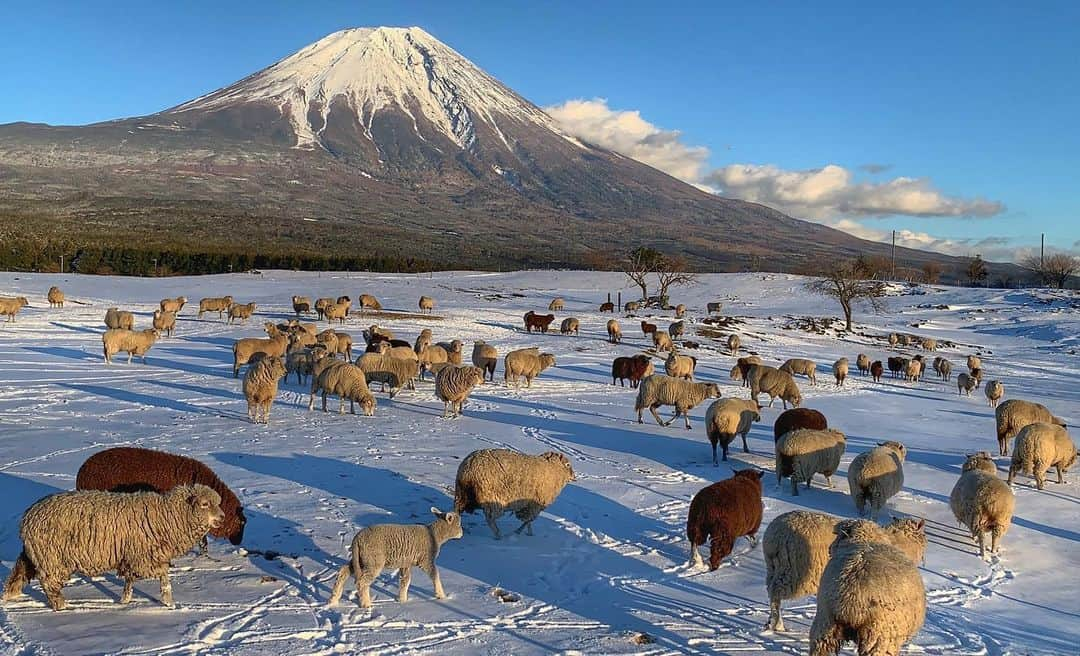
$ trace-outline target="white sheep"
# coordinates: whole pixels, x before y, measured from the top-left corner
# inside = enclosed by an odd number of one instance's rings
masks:
[[[616,344],[620,343],[622,336],[621,328],[617,320],[613,319],[608,319],[606,326],[609,342]]]
[[[556,364],[555,356],[550,353],[540,353],[536,347],[510,351],[504,358],[504,382],[508,385],[512,384],[516,387],[520,387],[518,381],[522,376],[525,380],[526,388],[531,387],[531,381],[546,369]]]
[[[733,333],[728,336],[726,343],[727,347],[731,356],[736,355],[740,347],[740,339],[739,335]]]
[[[926,350],[932,352],[937,350],[938,344],[936,339],[930,338],[922,338],[922,348]]]
[[[712,403],[706,411],[705,424],[707,436],[711,443],[714,466],[718,466],[717,453],[717,444],[722,446],[723,461],[727,461],[729,446],[736,436],[741,436],[744,453],[748,453],[747,434],[751,428],[753,423],[761,421],[760,411],[756,403],[750,400],[734,399],[720,399]]]
[[[653,374],[641,380],[635,402],[638,424],[644,423],[642,416],[644,409],[648,408],[659,425],[667,427],[680,415],[684,417],[686,429],[692,429],[689,419],[689,411],[706,399],[720,397],[719,386],[714,383],[696,383],[660,374]],[[664,423],[656,409],[664,405],[674,406],[675,410],[671,419]]]
[[[985,395],[988,401],[988,405],[991,407],[996,407],[1003,396],[1005,392],[1003,383],[998,380],[990,380],[984,389]]]
[[[6,322],[14,322],[16,314],[24,307],[29,305],[27,297],[16,297],[14,298],[0,297],[0,314],[7,317]]]
[[[47,293],[47,300],[51,308],[63,308],[65,301],[65,295],[61,289],[57,286],[51,286]]]
[[[494,375],[498,359],[498,350],[493,346],[488,344],[480,340],[474,341],[474,348],[472,356],[472,361],[473,365],[480,368],[485,372],[485,376],[484,380],[489,380],[494,381]]]
[[[234,362],[233,366],[234,378],[237,378],[240,367],[259,357],[271,356],[278,357],[284,357],[288,347],[289,339],[287,334],[279,330],[273,323],[268,322],[263,325],[268,338],[242,338],[235,341],[233,347]]]
[[[990,554],[998,554],[999,542],[1010,527],[1015,505],[1014,495],[1008,484],[998,478],[995,466],[988,453],[969,455],[963,466],[961,474],[950,494],[950,508],[957,521],[969,528],[972,539],[979,543],[980,557],[985,560],[987,556],[986,533],[991,535]]]
[[[667,331],[657,330],[652,333],[652,337],[654,348],[657,353],[665,351],[673,351],[673,342],[670,335]]]
[[[170,311],[155,310],[153,314],[152,326],[154,329],[171,337],[175,331],[176,321],[176,315]]]
[[[838,386],[843,386],[849,371],[849,362],[846,357],[842,357],[835,362],[832,366],[833,375]]]
[[[918,382],[922,376],[923,366],[922,360],[915,358],[913,358],[906,363],[904,372],[906,380],[910,382]]]
[[[456,417],[461,416],[463,406],[474,386],[483,384],[485,376],[484,370],[475,366],[447,366],[436,375],[435,382],[435,392],[437,397],[444,402],[444,411],[443,418],[450,416]]]
[[[430,328],[424,328],[419,334],[414,343],[414,351],[418,356],[428,347],[432,344],[433,334]],[[368,337],[365,330],[365,340],[369,342]]]
[[[841,431],[834,429],[817,430],[813,429],[796,429],[781,436],[777,441],[775,447],[775,467],[778,485],[782,483],[784,477],[790,477],[792,494],[798,496],[798,482],[804,481],[808,490],[811,486],[813,476],[818,473],[824,476],[828,487],[833,487],[831,477],[839,467],[840,460],[846,448],[846,436]]]
[[[967,373],[960,373],[957,378],[957,383],[958,395],[962,395],[971,396],[972,391],[977,387],[977,380]]]
[[[347,399],[350,403],[350,414],[356,414],[355,407],[359,403],[364,416],[373,416],[377,405],[375,398],[368,388],[366,372],[359,366],[349,363],[339,363],[339,366],[329,366],[320,371],[318,375],[313,377],[312,388],[312,395],[321,390],[322,395],[322,408],[326,411],[327,395],[336,395],[340,397],[339,414],[344,414],[344,406]],[[309,400],[309,410],[313,404],[313,395]]]
[[[1045,473],[1052,467],[1056,468],[1059,485],[1065,483],[1064,474],[1077,461],[1077,448],[1064,427],[1049,423],[1037,422],[1025,426],[1017,435],[1008,475],[1008,484],[1011,485],[1018,470],[1035,478],[1038,490],[1043,490],[1045,482]]]
[[[389,386],[389,398],[393,399],[403,387],[414,389],[414,379],[419,376],[420,372],[418,361],[391,357],[375,353],[365,353],[355,362],[363,371],[368,381],[381,383],[384,390]]]
[[[178,315],[187,301],[186,297],[180,296],[174,299],[168,298],[162,299],[159,303],[159,309],[164,312],[168,311]]]
[[[287,374],[284,362],[280,357],[271,357],[262,358],[247,370],[243,383],[242,388],[248,407],[248,415],[252,423],[257,423],[261,422],[269,425],[269,413],[274,400],[277,394],[279,380]]]
[[[419,310],[423,313],[432,313],[435,306],[435,300],[431,297],[422,295],[418,302],[418,306]]]
[[[669,355],[665,362],[665,371],[668,376],[689,380],[693,380],[697,362],[697,359],[692,356],[679,355],[673,350]]]
[[[877,520],[879,512],[888,500],[902,489],[904,481],[903,463],[906,457],[906,448],[902,443],[894,441],[878,442],[876,447],[855,457],[849,466],[847,475],[850,493],[859,515],[863,516],[866,505],[869,501],[872,519]]]
[[[1038,422],[1055,424],[1066,428],[1066,423],[1060,418],[1053,415],[1044,405],[1020,399],[1009,399],[999,404],[995,409],[996,431],[999,444],[1000,456],[1008,455],[1008,440],[1018,434],[1021,429],[1030,424]]]
[[[732,381],[742,381],[742,387],[750,387],[749,370],[752,365],[762,365],[763,363],[760,357],[755,355],[738,358],[737,363],[731,368],[729,376]]]
[[[154,344],[160,335],[156,329],[147,329],[140,331],[135,331],[123,329],[107,329],[102,336],[104,359],[106,364],[111,364],[113,355],[120,352],[127,352],[129,357],[127,363],[131,364],[133,356],[139,355],[144,365],[146,361],[146,354]]]
[[[459,539],[463,535],[459,513],[444,513],[432,506],[431,511],[436,517],[435,521],[427,525],[378,524],[362,529],[354,536],[350,548],[350,562],[340,569],[328,603],[330,607],[337,604],[343,593],[345,585],[350,575],[355,579],[361,608],[371,608],[370,586],[385,568],[396,569],[400,572],[398,602],[407,602],[412,567],[417,566],[431,578],[435,598],[442,599],[446,597],[435,561],[443,544],[452,539]]]
[[[805,375],[809,380],[812,385],[816,385],[816,365],[813,361],[803,358],[791,358],[786,361],[778,368],[780,371],[788,373],[792,375]]]
[[[117,329],[134,330],[134,314],[128,311],[121,311],[114,307],[107,309],[104,319],[104,323],[108,329]]]
[[[750,365],[747,376],[751,390],[751,398],[757,403],[760,393],[764,392],[770,396],[769,407],[772,407],[775,398],[781,398],[785,410],[789,401],[793,407],[798,407],[802,401],[801,394],[791,374],[765,365]]]
[[[981,360],[978,356],[974,355],[968,355],[967,358],[966,363],[969,370],[970,371],[981,368]]]
[[[219,319],[223,319],[223,313],[227,312],[233,303],[233,297],[229,295],[222,297],[211,297],[200,299],[199,308],[196,318],[201,319],[204,312],[218,311],[219,315]]]
[[[564,309],[565,304],[564,299],[560,297],[555,297],[549,304],[548,309],[550,312],[561,311]]]
[[[407,346],[394,346],[388,341],[380,341],[375,352],[390,357],[401,359],[416,361],[420,361],[420,356],[416,353],[414,349]],[[432,346],[424,350],[426,351],[443,348],[440,346]],[[446,360],[449,361],[449,355]]]
[[[857,356],[856,363],[858,371],[863,375],[868,375],[870,371],[871,363],[870,357],[863,353],[859,353]]]
[[[561,321],[560,328],[560,333],[565,335],[570,334],[579,334],[580,321],[576,318],[570,317]]]

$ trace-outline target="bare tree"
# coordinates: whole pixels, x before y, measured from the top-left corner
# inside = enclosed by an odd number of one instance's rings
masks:
[[[973,286],[980,283],[988,277],[989,273],[985,262],[981,259],[981,255],[977,254],[969,263],[966,269],[966,274],[969,281]]]
[[[1030,270],[1036,274],[1043,284],[1054,287],[1063,288],[1067,285],[1069,278],[1080,273],[1080,258],[1066,254],[1055,254],[1044,258],[1034,255],[1027,257],[1021,262],[1021,266]]]
[[[936,262],[927,262],[922,268],[923,279],[928,284],[938,284],[943,270],[943,266]]]
[[[628,253],[623,262],[623,272],[631,281],[641,289],[641,299],[644,300],[648,298],[647,288],[649,275],[658,269],[658,265],[664,258],[663,254],[651,248],[639,246]]]
[[[865,271],[857,260],[847,260],[829,264],[814,274],[817,278],[806,283],[805,287],[809,292],[836,299],[840,304],[844,314],[846,323],[846,330],[851,331],[853,306],[861,302],[867,303],[876,311],[880,311],[884,308],[881,299],[884,295],[886,287],[883,281],[865,278]]]
[[[669,288],[674,287],[691,285],[697,281],[697,274],[688,271],[687,262],[681,257],[677,256],[673,257],[661,256],[655,272],[658,280],[658,297],[663,306],[669,299]]]

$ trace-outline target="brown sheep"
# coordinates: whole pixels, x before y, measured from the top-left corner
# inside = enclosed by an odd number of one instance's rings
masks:
[[[550,325],[556,317],[552,314],[542,315],[538,315],[531,310],[524,315],[524,324],[526,331],[531,333],[534,328],[540,332],[547,333]]]
[[[827,418],[819,411],[808,408],[793,408],[784,411],[779,415],[774,424],[774,442],[778,441],[785,434],[794,430],[803,428],[815,430],[828,430]]]
[[[602,303],[599,308],[599,313],[610,312],[614,312],[615,308],[614,303],[607,301],[609,302]]]
[[[736,538],[746,535],[752,544],[756,544],[756,534],[760,527],[763,512],[761,480],[765,472],[758,470],[742,470],[734,473],[732,478],[709,485],[695,494],[690,505],[687,521],[687,536],[690,542],[690,566],[702,565],[702,558],[697,548],[711,538],[709,566],[710,571],[718,569],[721,560],[731,554]]]
[[[613,360],[611,369],[613,386],[618,381],[621,386],[625,387],[625,380],[630,380],[630,388],[637,388],[641,379],[651,374],[654,368],[650,357],[642,354],[631,357],[618,357]]]

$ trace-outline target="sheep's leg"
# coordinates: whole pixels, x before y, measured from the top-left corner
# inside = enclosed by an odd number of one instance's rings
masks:
[[[1064,475],[1064,470],[1061,464],[1058,464],[1056,467],[1058,477],[1057,484],[1065,484]]]
[[[834,656],[838,654],[843,641],[843,629],[831,616],[822,618],[820,612],[815,618],[811,627],[810,637],[809,656]]]
[[[133,594],[133,587],[135,579],[129,576],[125,578],[125,585],[120,600],[120,604],[127,604],[131,602]]]
[[[651,413],[656,421],[658,425],[663,426],[667,426],[666,425],[657,412],[657,406],[650,406],[649,409]],[[639,412],[639,418],[640,416],[640,410]],[[640,424],[640,418],[639,421]]]
[[[352,569],[350,562],[340,568],[328,602],[329,606],[337,605],[344,591],[345,586]]]
[[[834,486],[831,480],[831,475],[826,475],[825,477],[828,489],[829,488],[833,488]]]
[[[373,606],[370,590],[370,586],[381,571],[363,572],[357,574],[356,579],[356,584],[359,596],[360,606],[364,608],[369,608]]]
[[[429,576],[432,582],[434,590],[434,595],[436,599],[442,599],[446,598],[446,595],[442,585],[438,569],[435,563],[432,560],[432,562],[419,565]]]
[[[717,440],[710,438],[712,450],[712,458],[714,467],[718,467],[717,448]],[[727,460],[726,448],[724,451],[724,460]]]
[[[747,435],[748,434],[744,433],[741,436],[744,453],[749,453],[750,451],[748,447],[747,439]]]
[[[444,401],[444,412],[442,416],[443,420],[447,418],[449,414],[449,410],[450,402],[448,401]]]
[[[685,426],[687,430],[693,430],[689,418],[688,409],[683,409],[677,408],[677,413],[681,412],[681,413],[684,418],[685,422]],[[725,456],[727,450],[725,445]]]
[[[66,609],[66,601],[63,596],[61,591],[63,583],[71,574],[68,574],[58,580],[50,578],[41,580],[42,589],[51,608],[55,611],[60,611]]]
[[[327,396],[328,394],[326,390],[322,390],[322,410],[324,413],[328,411],[327,408]]]
[[[1038,490],[1043,490],[1045,483],[1045,473],[1046,469],[1041,462],[1036,461],[1033,468],[1033,472],[1036,484]]]
[[[399,603],[405,603],[408,598],[408,591],[411,580],[411,566],[407,566],[399,569],[399,586],[398,599]]]
[[[159,573],[160,593],[160,598],[163,605],[167,607],[172,608],[174,605],[172,593],[172,587],[168,571],[168,565],[166,565],[163,571]]]
[[[799,496],[798,484],[798,480],[797,476],[793,473],[791,477],[791,484],[792,492],[793,496]]]
[[[1014,465],[1010,464],[1009,470],[1007,478],[1007,483],[1010,487],[1013,483],[1017,469]]]
[[[978,533],[978,543],[980,554],[980,558],[985,561],[987,556],[986,549],[986,535],[985,531],[979,530]]]
[[[999,550],[999,543],[1003,532],[1000,526],[995,525],[991,530],[991,554],[998,554]]]
[[[523,529],[529,537],[533,535],[532,528],[532,524],[541,511],[541,507],[536,504],[530,503],[527,508],[517,516],[523,523],[515,530],[515,534],[519,534]]]
[[[699,545],[691,541],[690,550],[690,556],[688,564],[691,567],[695,567],[703,565],[703,559],[699,550]]]
[[[311,393],[309,398],[309,402],[308,409],[309,412],[313,410],[314,404],[315,394]]]
[[[346,399],[344,394],[340,395],[339,415],[344,415],[345,401]]]
[[[198,554],[201,557],[208,557],[208,539],[205,534],[200,540],[200,546]]]
[[[483,509],[485,519],[494,534],[496,540],[501,540],[501,535],[496,522],[497,518],[501,513],[499,508],[497,508],[492,504],[484,504]]]
[[[766,629],[770,629],[774,631],[783,632],[787,630],[783,622],[781,614],[781,600],[778,598],[772,598],[770,601],[770,611],[769,618],[765,626]]]

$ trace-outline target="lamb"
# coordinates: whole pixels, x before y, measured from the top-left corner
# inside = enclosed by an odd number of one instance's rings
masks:
[[[314,307],[318,319],[325,319],[325,308],[335,303],[335,299],[327,297],[321,297],[316,300]]]
[[[257,357],[271,356],[276,357],[284,357],[288,346],[288,335],[278,330],[274,323],[266,322],[264,326],[268,339],[256,338],[243,338],[235,341],[233,347],[234,362],[233,366],[234,378],[238,378],[238,373],[241,366],[250,362]]]
[[[613,319],[609,319],[606,325],[607,333],[609,342],[613,344],[619,344],[622,338],[621,328],[617,320]]]
[[[377,298],[372,295],[366,294],[360,294],[359,300],[361,312],[365,309],[369,308],[380,312],[383,308]]]
[[[126,311],[120,311],[114,307],[108,309],[105,315],[104,322],[108,329],[117,329],[134,330],[134,317],[133,313]]]
[[[860,374],[865,376],[870,373],[871,362],[868,356],[863,353],[858,353],[856,361],[857,368]]]
[[[531,381],[546,369],[556,364],[555,356],[550,353],[540,353],[536,347],[511,351],[504,358],[504,380],[508,386],[511,382],[515,387],[519,386],[518,381],[519,377],[525,377],[526,388],[531,387]]]
[[[300,296],[294,295],[292,298],[292,307],[298,320],[302,313],[308,313],[312,311],[312,304],[310,298],[305,296]]]
[[[198,319],[201,319],[204,312],[218,311],[219,315],[220,320],[224,313],[230,308],[233,303],[233,297],[230,295],[222,297],[210,297],[201,299],[197,316]]]
[[[675,317],[680,319],[684,317],[686,313],[687,309],[685,304],[680,303],[675,306]]]
[[[1000,400],[1004,395],[1004,387],[1000,380],[993,380],[988,382],[987,386],[985,387],[984,392],[990,407],[997,407]]]
[[[736,355],[740,347],[740,338],[738,334],[730,334],[726,342],[726,345],[729,351],[732,356]]]
[[[610,312],[614,312],[615,308],[614,303],[609,301],[602,303],[599,307],[599,313]]]
[[[798,496],[798,482],[804,481],[809,490],[814,474],[819,473],[825,476],[827,487],[833,487],[831,477],[839,467],[840,460],[846,448],[846,436],[840,431],[833,429],[816,430],[810,429],[797,429],[781,436],[776,445],[775,466],[778,485],[781,484],[784,477],[790,477],[792,494]]]
[[[759,356],[747,356],[738,359],[736,365],[730,370],[730,378],[733,380],[741,380],[743,387],[750,387],[749,373],[750,369],[753,365],[759,365],[764,364]]]
[[[563,298],[559,297],[555,297],[549,304],[548,308],[549,312],[562,311],[564,308],[565,303]]]
[[[146,362],[146,354],[154,344],[160,335],[156,329],[146,329],[142,331],[135,331],[123,329],[107,329],[102,337],[105,364],[111,364],[113,355],[120,352],[127,352],[129,356],[127,363],[131,364],[133,357],[139,355],[144,365]]]
[[[640,303],[633,301],[629,301],[624,304],[624,313],[629,314],[638,311],[640,307]]]
[[[507,449],[482,449],[471,452],[461,463],[456,474],[454,511],[458,513],[471,513],[478,509],[482,510],[486,521],[497,540],[502,538],[496,520],[506,512],[513,512],[522,523],[515,533],[525,530],[527,535],[532,535],[532,523],[540,513],[554,501],[568,482],[576,480],[572,465],[564,454],[549,451],[538,455],[521,454]]]
[[[724,461],[728,460],[728,448],[737,435],[741,436],[744,453],[749,453],[747,441],[747,434],[750,430],[753,422],[761,421],[760,411],[755,402],[749,400],[735,399],[722,399],[713,402],[707,410],[705,420],[706,432],[712,448],[714,466],[718,466],[717,455],[717,444],[721,445]]]
[[[174,299],[167,298],[163,299],[159,302],[159,309],[164,312],[172,312],[178,315],[187,301],[186,297],[180,296]]]
[[[378,524],[364,528],[355,535],[350,546],[351,561],[340,569],[328,603],[331,607],[338,603],[343,593],[345,584],[351,574],[355,579],[361,607],[369,609],[372,605],[370,586],[386,567],[400,571],[398,601],[403,604],[407,601],[412,566],[420,567],[432,580],[435,598],[442,599],[446,597],[435,561],[443,544],[452,539],[462,538],[461,516],[456,513],[444,513],[432,506],[431,511],[436,517],[435,521],[427,525]]]
[[[865,506],[869,501],[872,519],[877,520],[880,511],[886,501],[902,489],[904,481],[903,465],[906,455],[906,447],[899,442],[894,441],[878,442],[876,447],[855,457],[849,466],[847,476],[851,495],[857,511],[860,517],[864,515]]]
[[[950,507],[957,522],[969,528],[972,539],[978,543],[981,559],[987,560],[986,533],[990,533],[990,555],[998,554],[1000,540],[1010,527],[1015,505],[1015,497],[1008,484],[998,478],[995,466],[988,453],[969,455],[963,466],[962,472],[950,494]]]
[[[680,414],[684,417],[686,429],[692,429],[688,415],[689,411],[706,399],[717,398],[721,395],[717,383],[698,383],[670,377],[662,374],[654,374],[643,379],[639,386],[635,404],[638,424],[643,424],[642,414],[645,408],[649,409],[658,425],[668,427]],[[656,412],[657,408],[666,405],[675,406],[673,417],[665,423]]]
[[[650,323],[646,321],[642,320],[640,324],[641,329],[644,336],[647,336],[655,334],[657,330],[656,324]]]
[[[475,366],[448,366],[439,371],[435,379],[435,392],[437,397],[444,402],[444,411],[443,418],[461,416],[464,403],[475,386],[483,384],[485,377],[485,370]]]
[[[756,403],[761,392],[767,393],[770,397],[769,407],[772,407],[775,398],[781,398],[785,410],[789,402],[795,407],[801,406],[802,399],[801,394],[791,374],[763,365],[752,365],[747,376],[750,383],[751,397]]]
[[[152,327],[160,333],[164,333],[171,338],[176,327],[176,315],[170,311],[155,310],[153,314]]]
[[[287,374],[284,362],[281,357],[272,356],[261,358],[247,370],[243,383],[242,388],[248,407],[248,415],[252,423],[263,423],[269,425],[269,415],[271,407],[278,391],[278,384],[281,378]]]
[[[485,374],[484,380],[494,381],[494,375],[498,358],[498,352],[495,347],[485,343],[484,341],[479,340],[474,342],[474,347],[472,357],[472,361],[473,365],[482,369]]]
[[[817,611],[810,630],[810,656],[831,656],[837,654],[845,639],[851,639],[857,643],[860,655],[899,655],[903,644],[917,633],[925,620],[926,608],[925,586],[916,564],[894,545],[876,542],[881,528],[863,520],[844,520],[834,530],[837,537],[829,549],[830,557],[822,575],[817,597]]]
[[[560,333],[565,335],[570,334],[579,334],[579,319],[571,317],[563,320],[560,326]]]
[[[756,544],[756,534],[760,527],[763,512],[761,479],[764,471],[747,469],[734,472],[731,478],[712,484],[700,490],[694,495],[689,508],[687,522],[687,537],[690,542],[690,567],[698,566],[703,564],[698,547],[710,539],[709,571],[713,571],[719,568],[721,560],[731,554],[737,537],[746,536],[752,544]]]
[[[671,352],[674,348],[672,340],[667,331],[658,330],[653,333],[652,337],[654,348],[658,353],[665,351]]]
[[[134,581],[155,576],[160,581],[161,601],[167,608],[173,605],[169,568],[170,561],[190,550],[207,532],[220,526],[224,520],[219,493],[206,486],[197,484],[177,486],[164,495],[154,492],[118,493],[90,490],[57,493],[39,500],[24,513],[20,528],[23,547],[5,585],[3,601],[16,599],[31,578],[38,578],[51,608],[56,612],[67,607],[61,589],[72,573],[79,572],[86,576],[98,576],[113,569],[126,583],[120,602],[127,604],[132,598]]]
[[[1056,468],[1058,483],[1065,484],[1064,473],[1077,461],[1077,448],[1064,427],[1049,423],[1037,422],[1025,426],[1017,435],[1008,475],[1008,485],[1012,485],[1016,472],[1021,471],[1035,478],[1037,489],[1043,490],[1045,482],[1045,473],[1052,467]]]
[[[722,309],[722,302],[707,302],[707,313],[711,315],[711,314],[720,313]]]
[[[673,340],[679,339],[683,336],[685,329],[685,321],[676,321],[669,324],[668,332]]]
[[[995,410],[996,430],[1001,456],[1008,456],[1008,440],[1015,436],[1023,427],[1036,422],[1055,424],[1063,427],[1067,427],[1063,420],[1054,416],[1044,405],[1019,399],[1009,399],[999,404]]]
[[[766,586],[770,602],[770,613],[765,628],[782,632],[786,630],[781,615],[781,601],[817,594],[823,572],[829,560],[829,548],[835,537],[834,530],[842,520],[837,517],[810,511],[791,511],[778,516],[769,525],[764,535],[762,544],[766,569]],[[927,543],[923,519],[895,519],[881,530],[875,541],[894,545],[914,563],[922,563]],[[867,525],[868,533],[873,532]]]
[[[114,447],[96,453],[88,458],[77,471],[76,490],[98,490],[112,492],[134,492],[149,491],[165,493],[181,485],[201,484],[211,488],[220,495],[224,518],[221,524],[211,530],[210,535],[227,540],[234,545],[240,545],[243,539],[246,521],[242,505],[234,492],[206,465],[192,458],[155,450],[133,447]],[[206,537],[202,536],[202,552],[206,551]]]
[[[389,398],[393,399],[402,387],[414,388],[413,380],[420,375],[419,361],[403,359],[374,353],[365,353],[355,362],[363,371],[368,381],[381,383],[384,389],[389,386]]]
[[[870,365],[870,370],[871,376],[874,382],[880,383],[884,370],[884,368],[881,361],[875,361]]]
[[[642,354],[631,357],[618,357],[613,360],[611,371],[613,386],[618,381],[621,386],[625,387],[624,380],[630,380],[630,388],[637,388],[642,379],[654,373],[654,368],[650,357]]]
[[[967,373],[959,373],[957,380],[958,395],[964,395],[971,396],[971,392],[977,387],[977,381]]]
[[[435,300],[431,297],[422,295],[419,299],[418,303],[418,307],[421,313],[426,313],[431,314],[435,306]]]
[[[345,401],[350,400],[350,414],[356,414],[355,407],[358,402],[365,416],[373,416],[377,403],[367,384],[368,377],[362,367],[349,363],[337,362],[331,359],[332,364],[320,369],[319,373],[313,376],[309,401],[309,412],[313,407],[314,395],[321,391],[323,412],[327,412],[327,395],[336,395],[340,397],[339,414],[344,414]],[[391,399],[395,392],[391,391]]]
[[[228,323],[234,323],[237,319],[245,323],[250,318],[256,309],[256,304],[253,302],[245,304],[232,304],[228,310]]]
[[[51,308],[63,308],[65,300],[65,296],[61,289],[56,286],[51,286],[47,293],[47,300]]]
[[[539,315],[530,310],[523,317],[525,330],[531,333],[534,328],[540,332],[547,333],[550,325],[556,317],[552,314],[544,315]]]
[[[845,380],[847,376],[849,367],[849,362],[847,358],[839,358],[832,366],[833,373],[837,386],[843,386]]]
[[[786,361],[778,368],[780,371],[788,373],[792,375],[805,375],[809,380],[812,385],[816,385],[816,365],[813,361],[802,358],[791,358]]]
[[[967,368],[971,371],[976,369],[981,368],[981,360],[978,356],[974,355],[969,355],[966,360]]]
[[[787,433],[797,429],[804,428],[816,430],[826,430],[828,426],[827,419],[820,411],[808,408],[794,408],[785,411],[780,414],[774,423],[774,443]]]
[[[336,320],[340,324],[344,324],[348,315],[351,304],[347,303],[338,303],[334,303],[323,307],[323,316],[328,323],[330,323]]]
[[[697,359],[692,356],[687,356],[679,355],[673,350],[670,354],[665,362],[665,371],[668,376],[692,381],[696,367]]]

